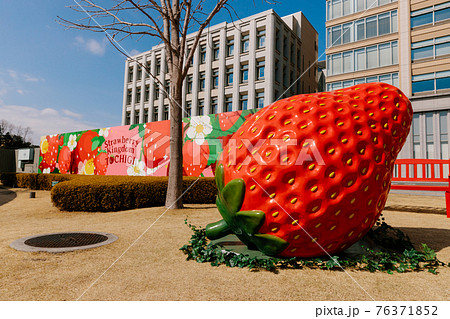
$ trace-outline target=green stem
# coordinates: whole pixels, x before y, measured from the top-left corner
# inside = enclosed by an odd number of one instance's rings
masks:
[[[213,240],[221,238],[225,236],[233,233],[229,226],[228,225],[225,220],[220,220],[220,221],[206,225],[206,236],[211,240]]]

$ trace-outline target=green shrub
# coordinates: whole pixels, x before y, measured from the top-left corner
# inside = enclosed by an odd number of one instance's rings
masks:
[[[24,173],[2,173],[0,177],[1,181],[4,186],[13,187],[26,188],[34,190],[50,190],[52,187],[52,181],[58,181],[60,182],[82,177],[81,175],[77,175],[49,174]]]
[[[77,178],[57,184],[56,186],[52,188],[51,197],[55,206],[64,211],[78,211],[101,212],[125,210],[138,208],[160,206],[164,206],[167,189],[168,177],[140,177],[118,176],[85,176],[82,178]],[[199,178],[185,177],[183,180],[183,190],[189,189],[183,197],[183,203],[214,203],[217,193],[214,178]]]
[[[17,183],[16,173],[1,173],[0,176],[0,180],[4,187],[5,186],[10,187],[14,187],[18,184]]]

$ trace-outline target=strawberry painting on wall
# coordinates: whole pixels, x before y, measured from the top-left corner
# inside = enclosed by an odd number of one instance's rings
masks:
[[[153,122],[67,133],[42,137],[40,145],[40,154],[39,173],[50,173],[96,175],[163,176],[167,176],[170,163],[170,121]],[[183,171],[185,176],[214,176],[215,164],[228,140],[232,135],[255,110],[251,110],[192,117],[183,119],[184,140],[183,151]]]

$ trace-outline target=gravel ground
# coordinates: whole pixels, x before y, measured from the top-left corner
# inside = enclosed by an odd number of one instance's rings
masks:
[[[36,199],[30,199],[27,189],[12,189],[13,193],[0,192],[0,258],[0,300],[264,300],[373,300],[449,300],[450,268],[442,268],[437,276],[424,272],[398,274],[374,273],[358,271],[282,270],[275,274],[270,272],[212,266],[187,260],[179,248],[188,242],[192,231],[183,223],[186,217],[195,225],[202,226],[219,219],[219,214],[213,205],[188,205],[185,210],[167,211],[160,207],[109,213],[75,213],[61,212],[52,205],[49,191],[36,191]],[[391,194],[384,214],[387,223],[407,233],[415,245],[426,243],[437,252],[440,260],[450,263],[450,220],[445,217],[445,202],[444,197]],[[71,231],[96,231],[116,234],[119,238],[116,242],[99,248],[59,254],[21,252],[8,247],[12,241],[29,235]]]

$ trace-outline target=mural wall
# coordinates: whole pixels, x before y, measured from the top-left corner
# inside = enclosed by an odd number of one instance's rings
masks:
[[[52,135],[41,137],[40,148],[39,173],[83,174],[88,175],[121,175],[144,176],[167,176],[170,163],[170,121],[163,121],[67,133]],[[255,110],[242,111],[214,114],[183,119],[184,142],[183,147],[183,170],[185,176],[201,176],[212,177],[215,170],[215,163],[227,142],[231,136]]]

